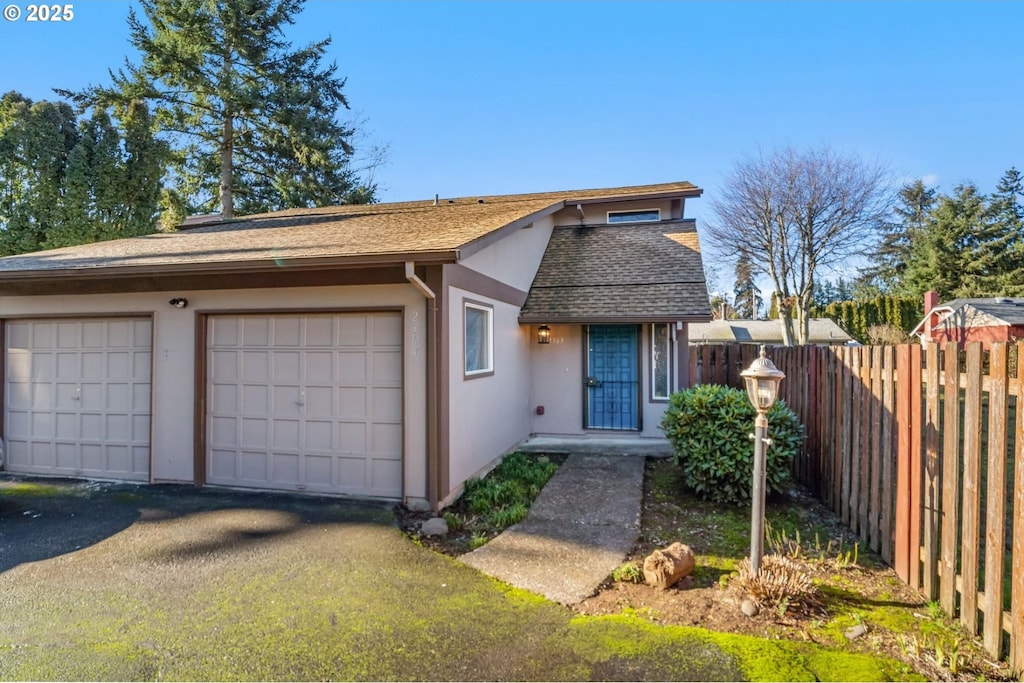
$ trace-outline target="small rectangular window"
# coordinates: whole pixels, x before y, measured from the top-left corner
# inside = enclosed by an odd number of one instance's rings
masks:
[[[651,324],[651,340],[652,400],[665,400],[669,398],[672,386],[672,370],[673,366],[671,348],[671,332],[669,324],[661,323]]]
[[[464,302],[465,376],[480,375],[493,372],[493,309],[483,305]]]
[[[661,221],[660,209],[648,209],[646,210],[612,211],[607,211],[607,220],[608,224],[617,223],[646,222]]]

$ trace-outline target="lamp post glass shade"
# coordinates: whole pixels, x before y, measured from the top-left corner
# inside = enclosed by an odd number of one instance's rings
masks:
[[[766,412],[776,401],[779,386],[785,375],[766,357],[764,347],[762,347],[758,358],[754,360],[748,368],[740,373],[744,380],[749,399],[755,408],[760,412]]]

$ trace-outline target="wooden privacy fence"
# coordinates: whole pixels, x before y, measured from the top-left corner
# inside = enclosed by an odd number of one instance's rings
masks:
[[[968,632],[982,635],[986,649],[995,657],[1009,655],[1015,669],[1024,668],[1024,410],[1016,409],[1024,391],[1024,346],[992,343],[990,351],[973,342],[960,349],[953,342],[945,347],[909,345],[881,347],[773,347],[767,354],[786,375],[779,394],[805,424],[807,439],[793,466],[793,474],[894,568],[903,580],[958,618]],[[691,346],[690,375],[694,383],[716,383],[743,388],[741,373],[758,354],[755,345]]]

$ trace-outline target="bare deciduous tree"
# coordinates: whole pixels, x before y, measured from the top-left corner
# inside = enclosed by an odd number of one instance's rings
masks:
[[[806,343],[816,278],[820,270],[836,265],[862,251],[876,239],[877,227],[889,210],[891,195],[886,169],[882,165],[865,162],[855,156],[844,156],[825,147],[803,151],[787,148],[740,160],[726,179],[718,196],[711,203],[712,216],[707,232],[710,241],[722,252],[748,258],[754,270],[769,277],[780,304],[779,310],[785,344]]]

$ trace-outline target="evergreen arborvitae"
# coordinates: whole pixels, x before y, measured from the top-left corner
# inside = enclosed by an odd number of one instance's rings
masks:
[[[284,37],[284,28],[293,23],[305,0],[241,0],[237,2],[208,2],[197,0],[140,0],[141,16],[132,9],[128,17],[132,44],[141,53],[141,62],[113,75],[113,87],[92,89],[81,97],[103,103],[143,99],[152,105],[157,125],[175,151],[174,189],[193,211],[219,211],[227,219],[238,213],[254,213],[290,207],[373,201],[373,186],[360,179],[352,166],[354,128],[336,122],[337,113],[348,106],[336,65],[322,64],[330,38],[297,49]]]

